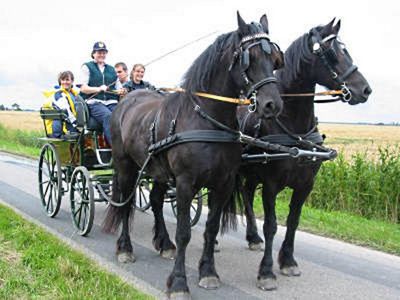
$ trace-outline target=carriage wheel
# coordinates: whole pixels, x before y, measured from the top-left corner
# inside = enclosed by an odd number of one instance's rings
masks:
[[[195,196],[193,200],[192,201],[190,211],[190,222],[191,226],[193,226],[199,221],[201,214],[202,210],[203,196],[201,189]],[[176,218],[177,216],[177,210],[176,191],[174,196],[171,195],[170,200],[173,213]]]
[[[71,180],[70,200],[73,223],[78,230],[78,233],[83,236],[87,235],[90,231],[92,227],[94,218],[95,208],[94,195],[94,191],[92,183],[90,179],[90,175],[88,171],[85,167],[81,166],[75,169],[72,175]]]
[[[59,210],[61,205],[62,191],[62,179],[61,164],[59,156],[55,147],[51,144],[45,144],[41,150],[39,161],[38,172],[39,194],[40,194],[41,202],[46,212],[49,217],[55,217]]]
[[[148,209],[151,205],[150,200],[150,192],[151,188],[150,183],[151,185],[151,180],[145,178],[140,180],[139,185],[136,192],[135,207],[139,210],[143,212]]]

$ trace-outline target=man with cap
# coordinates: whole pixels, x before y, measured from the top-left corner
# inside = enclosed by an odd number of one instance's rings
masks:
[[[83,99],[85,99],[88,105],[90,115],[98,122],[102,125],[106,141],[111,145],[111,141],[110,120],[112,111],[114,110],[118,102],[119,95],[124,93],[125,89],[116,90],[115,85],[117,77],[114,67],[105,63],[105,59],[108,52],[106,45],[102,42],[96,42],[91,53],[92,61],[84,63],[81,68],[81,82],[80,94]]]

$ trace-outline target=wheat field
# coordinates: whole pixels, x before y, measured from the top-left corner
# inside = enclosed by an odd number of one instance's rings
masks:
[[[386,147],[390,146],[395,147],[400,147],[400,126],[363,125],[353,124],[335,124],[321,123],[319,127],[320,132],[326,135],[325,145],[341,152],[348,158],[353,154],[357,152],[365,153],[370,158],[375,158],[378,151],[379,147]]]
[[[12,129],[16,129],[34,131],[44,130],[42,119],[40,117],[39,112],[34,112],[12,111],[0,111],[0,123],[6,127]]]
[[[345,157],[349,157],[356,152],[362,152],[373,158],[376,154],[379,147],[385,147],[390,145],[395,146],[400,146],[400,126],[385,126],[369,125],[347,124],[342,124],[320,123],[319,128],[320,132],[326,134],[325,145],[332,148],[336,149],[340,152],[344,153]],[[13,129],[17,129],[35,131],[43,130],[43,123],[38,112],[1,111],[0,112],[0,123],[6,127]]]

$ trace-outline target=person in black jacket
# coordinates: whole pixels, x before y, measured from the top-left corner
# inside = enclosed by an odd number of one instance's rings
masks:
[[[132,69],[131,73],[130,74],[130,81],[129,81],[123,85],[123,89],[124,88],[129,92],[130,92],[137,89],[143,89],[156,90],[156,88],[148,82],[144,81],[143,80],[145,69],[144,65],[140,64],[135,64]]]

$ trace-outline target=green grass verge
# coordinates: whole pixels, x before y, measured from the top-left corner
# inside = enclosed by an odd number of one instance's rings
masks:
[[[102,269],[94,262],[64,244],[48,233],[31,223],[26,221],[7,207],[0,205],[0,299],[31,299],[35,298],[46,299],[152,299],[151,297],[139,292],[116,276],[109,273]]]
[[[359,245],[394,254],[400,256],[400,225],[377,220],[371,220],[345,212],[333,211],[329,211],[318,209],[305,205],[303,208],[300,220],[299,229],[309,232],[338,239]],[[289,211],[288,200],[291,194],[288,189],[282,192],[276,204],[276,213],[279,224],[286,225],[286,219]],[[263,214],[262,201],[260,195],[257,195],[254,204],[254,208],[257,216],[262,218]]]
[[[11,129],[4,127],[0,122],[0,150],[30,157],[37,158],[40,154],[40,149],[43,143],[37,139],[45,134],[39,131],[26,131]]]

